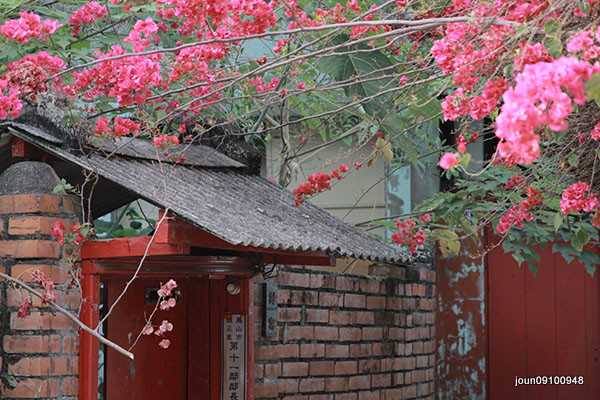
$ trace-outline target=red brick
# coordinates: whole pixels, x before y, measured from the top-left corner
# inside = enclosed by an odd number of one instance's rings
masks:
[[[31,194],[23,194],[21,195],[12,195],[0,197],[0,214],[37,213],[35,212],[54,213],[60,213],[60,197],[56,195],[43,194],[39,195]]]
[[[361,339],[361,328],[349,327],[340,327],[339,330],[339,336],[341,341],[360,341]]]
[[[299,322],[301,319],[301,307],[280,307],[278,310],[278,318],[280,322]]]
[[[14,241],[4,241],[0,242],[0,257],[7,257],[23,259],[34,258],[51,258],[56,259],[60,258],[60,247],[58,243],[54,241],[42,240],[18,240]]]
[[[290,303],[290,291],[287,289],[279,289],[278,292],[278,304],[286,304]]]
[[[337,341],[339,337],[338,333],[338,329],[337,327],[325,326],[317,326],[313,329],[315,329],[315,337],[318,339],[322,340],[326,340]]]
[[[412,342],[413,348],[413,354],[422,354],[423,352],[423,342],[414,342],[413,344]]]
[[[388,338],[391,340],[404,340],[406,335],[406,340],[413,340],[408,338],[408,331],[411,331],[411,329],[405,330],[407,329],[401,328],[389,328],[388,334]]]
[[[336,290],[349,291],[356,291],[356,290],[358,286],[358,279],[356,278],[337,276],[336,278],[336,282],[335,286]]]
[[[17,216],[9,218],[8,231],[9,235],[20,235],[41,234],[48,235],[52,234],[54,224],[60,219],[67,228],[74,225],[74,221],[61,219],[55,217],[51,217],[32,215],[34,216]]]
[[[379,391],[362,391],[358,392],[358,400],[380,400],[381,395]]]
[[[323,307],[343,307],[343,294],[339,293],[319,292],[319,300],[318,304]]]
[[[285,379],[281,378],[277,380],[278,391],[281,393],[297,393],[299,385],[298,384],[298,379],[296,378],[291,378]]]
[[[310,323],[327,323],[329,320],[329,310],[319,309],[307,309],[307,322]]]
[[[421,368],[428,367],[429,359],[429,357],[427,356],[418,356],[417,359],[417,368]]]
[[[402,394],[402,389],[400,388],[396,388],[392,389],[388,389],[384,391],[382,391],[383,397],[382,395],[382,400],[394,400],[403,399]]]
[[[31,315],[25,318],[19,318],[16,312],[12,312],[10,318],[10,325],[11,329],[20,330],[35,330],[44,329],[67,330],[72,330],[76,329],[76,325],[63,314],[59,314],[53,315],[47,312],[43,315],[39,312],[31,312]]]
[[[358,398],[358,394],[356,393],[336,393],[335,396],[334,400],[357,400]]]
[[[371,375],[359,375],[357,376],[353,376],[349,378],[349,389],[353,390],[356,389],[366,389],[370,388]]]
[[[56,265],[38,264],[17,264],[11,267],[11,276],[19,279],[25,282],[29,282],[33,281],[31,273],[32,272],[37,269],[44,273],[47,277],[53,280],[56,284],[65,282],[71,279],[71,275],[66,267]]]
[[[78,393],[78,378],[65,378],[62,383],[61,386],[61,394],[64,396],[76,396]]]
[[[422,284],[412,284],[412,294],[413,296],[424,297],[426,296],[426,286]]]
[[[338,325],[348,325],[352,323],[352,312],[346,311],[347,310],[342,311],[332,310],[329,313],[329,324]]]
[[[436,304],[436,300],[434,299],[421,299],[420,302],[420,309],[423,310],[435,310]]]
[[[414,369],[416,365],[416,358],[414,357],[398,357],[394,359],[393,368],[395,371],[404,370],[405,371]]]
[[[349,346],[347,345],[331,344],[327,344],[325,348],[325,354],[326,358],[345,358],[349,357]]]
[[[422,382],[426,381],[426,370],[420,369],[422,370],[416,370],[412,371],[412,375],[411,375],[413,383],[414,382]],[[417,362],[417,368],[418,366],[418,360]]]
[[[386,297],[384,296],[368,296],[367,299],[367,308],[370,309],[385,309],[386,307]]]
[[[329,375],[333,374],[334,368],[334,361],[311,361],[309,364],[309,374],[312,376],[325,375]]]
[[[316,395],[311,395],[309,396],[309,400],[334,400],[334,395],[332,394],[318,394]]]
[[[3,339],[3,348],[5,352],[10,353],[55,353],[60,351],[60,338],[58,335],[42,336],[38,335],[28,336],[20,336],[6,335]]]
[[[312,340],[314,337],[314,328],[311,326],[286,326],[287,333],[286,336],[287,340],[303,340],[301,339]]]
[[[379,293],[380,289],[381,283],[379,280],[369,279],[361,279],[359,283],[359,288],[361,292],[374,293]]]
[[[368,360],[359,360],[358,365],[358,373],[364,374],[378,372],[380,371],[380,364],[381,364],[379,359],[372,359]]]
[[[285,396],[281,399],[284,400],[309,400],[309,396],[307,395],[292,395],[290,396]]]
[[[71,214],[78,216],[81,215],[81,201],[80,197],[74,196],[64,196],[63,199],[63,209],[64,213]]]
[[[334,371],[336,375],[353,375],[357,373],[357,361],[353,360],[351,361],[339,361],[335,363]]]
[[[338,377],[334,378],[326,378],[325,381],[325,391],[329,392],[333,392],[344,391],[348,390],[348,378],[346,377]]]
[[[399,296],[404,296],[405,294],[405,284],[399,284],[397,287],[396,295],[397,294]]]
[[[300,354],[301,358],[320,358],[325,356],[325,344],[318,344],[313,343],[309,344],[300,344]]]
[[[308,362],[284,362],[282,365],[282,376],[288,377],[295,376],[299,377],[300,376],[308,376],[308,369],[309,365]]]
[[[255,372],[255,379],[262,380],[264,377],[264,365],[260,364],[255,364],[254,370]]]
[[[72,375],[78,374],[78,370],[79,362],[78,358],[74,357],[69,358],[65,357],[27,357],[19,359],[16,363],[8,365],[8,370],[11,375],[22,376],[49,376]]]
[[[259,345],[255,347],[255,356],[256,360],[274,360],[279,359],[279,352],[280,346],[274,345]]]
[[[395,347],[394,343],[373,343],[372,348],[372,352],[373,356],[389,356],[394,354],[395,348]]]
[[[402,298],[390,297],[388,297],[386,301],[386,309],[391,310],[401,310],[403,309],[403,305]]]
[[[58,380],[50,379],[47,380],[33,379],[20,380],[18,385],[15,389],[3,391],[3,397],[16,398],[38,398],[57,397],[59,393],[59,384]]]
[[[283,272],[279,272],[278,278],[277,278],[279,285],[287,286],[306,287],[310,287],[310,277],[308,273],[302,273],[282,271]]]
[[[268,378],[278,377],[281,376],[282,369],[281,367],[281,363],[272,363],[270,364],[264,364],[264,376]]]
[[[297,344],[287,344],[283,345],[280,345],[279,350],[279,358],[298,358],[299,354],[299,345]]]
[[[79,336],[77,335],[73,335],[71,336],[64,336],[62,340],[62,348],[63,353],[78,353],[79,351]]]
[[[348,293],[344,295],[344,307],[349,308],[364,308],[366,304],[366,296],[364,295],[354,294],[350,294]]]
[[[7,289],[7,307],[19,307],[24,302],[25,298],[31,297],[33,307],[48,307],[48,305],[43,303],[41,299],[35,296],[29,296],[29,293],[22,289]],[[56,303],[71,309],[75,309],[79,306],[80,294],[71,290],[68,294],[63,291],[55,290],[56,298]]]
[[[365,327],[363,328],[362,329],[362,340],[364,341],[377,340],[381,340],[383,337],[383,329],[380,327]]]
[[[374,324],[374,313],[370,311],[355,311],[353,312],[354,322],[355,324],[364,325],[370,325]]]
[[[310,279],[310,288],[326,288],[333,289],[335,286],[335,276],[333,275],[315,274],[311,274]]]
[[[391,374],[376,374],[372,375],[371,387],[386,387],[391,386]]]
[[[368,343],[360,343],[358,344],[351,344],[350,347],[350,357],[364,357],[371,356],[372,354],[372,345]]]
[[[268,398],[277,397],[279,394],[278,382],[276,383],[273,382],[255,383],[255,398],[261,398],[265,397]]]
[[[417,394],[420,396],[424,396],[431,393],[433,391],[432,390],[429,383],[419,383],[417,386]]]
[[[416,389],[416,385],[412,385],[412,386],[403,387],[401,390],[401,398],[412,398],[416,397],[417,394]]]
[[[299,387],[299,392],[303,393],[312,392],[317,392],[324,391],[325,385],[325,378],[305,378],[300,380]]]

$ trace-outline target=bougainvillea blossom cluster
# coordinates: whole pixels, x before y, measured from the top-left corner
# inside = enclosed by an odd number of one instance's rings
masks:
[[[585,212],[589,212],[598,207],[599,203],[596,194],[589,193],[589,185],[584,182],[578,182],[571,185],[564,190],[561,197],[560,206],[561,212],[566,215],[570,214],[572,212],[576,213],[581,211]]]
[[[320,171],[316,174],[309,175],[307,181],[300,184],[293,192],[296,197],[295,203],[297,207],[304,202],[306,197],[312,196],[325,190],[331,190],[331,180],[334,179],[341,180],[348,171],[350,166],[341,163],[340,168],[332,170],[330,174]]]
[[[418,247],[424,245],[427,238],[424,229],[417,229],[417,223],[409,218],[407,220],[403,221],[398,220],[395,227],[399,231],[392,234],[391,237],[392,241],[398,245],[407,247],[410,253],[416,253]],[[431,220],[430,214],[424,214],[419,219],[419,221],[422,225]]]
[[[173,324],[167,320],[163,320],[159,326],[153,326],[151,321],[148,321],[142,330],[142,335],[148,336],[154,333],[155,336],[162,337],[158,345],[158,346],[166,350],[170,345],[170,340],[163,336],[173,330]],[[177,283],[172,278],[168,282],[161,286],[161,287],[157,292],[159,296],[159,308],[163,311],[167,311],[176,305],[176,293],[172,293],[177,287]]]
[[[19,12],[19,19],[6,21],[0,28],[0,32],[9,39],[25,43],[29,41],[29,39],[37,37],[41,40],[46,40],[49,35],[57,31],[60,26],[63,26],[56,20],[45,19],[43,22],[40,16],[32,12]]]

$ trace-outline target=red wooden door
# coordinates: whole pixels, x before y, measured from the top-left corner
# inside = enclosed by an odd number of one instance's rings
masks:
[[[560,254],[552,253],[550,246],[540,252],[542,263],[535,277],[526,266],[520,268],[510,255],[504,254],[501,248],[494,249],[487,257],[488,314],[489,326],[489,396],[490,400],[519,399],[600,399],[600,282],[597,270],[593,277],[586,272],[583,266],[574,262],[568,265]],[[565,384],[515,385],[515,378],[535,378],[539,376],[540,380],[557,377],[583,378],[583,384]]]
[[[179,280],[181,295],[176,306],[168,311],[157,310],[152,321],[157,325],[166,320],[173,324],[173,329],[164,336],[171,341],[167,350],[157,346],[161,338],[155,335],[141,336],[132,351],[135,357],[134,362],[111,350],[106,353],[106,399],[144,398],[183,399],[187,398],[187,364],[188,354],[187,335],[188,325],[187,316],[188,290],[186,281]],[[107,335],[109,339],[128,348],[133,344],[155,307],[156,302],[145,300],[150,293],[160,287],[161,280],[140,279],[134,282],[112,312],[107,321]],[[110,280],[107,285],[107,304],[112,304],[121,293],[125,285],[125,281]]]
[[[142,336],[132,351],[136,360],[132,367],[127,358],[110,349],[106,353],[106,399],[183,400],[219,400],[221,393],[222,356],[221,346],[222,333],[222,320],[225,313],[246,313],[250,300],[248,296],[248,281],[242,282],[240,294],[234,295],[227,294],[226,286],[233,281],[226,279],[210,280],[205,277],[192,279],[176,279],[181,289],[181,295],[176,306],[168,311],[157,311],[153,319],[155,325],[167,320],[173,324],[173,329],[167,336],[171,343],[168,349],[163,349],[158,346],[160,339],[154,335]],[[139,279],[133,283],[107,320],[106,334],[109,339],[121,344],[131,344],[145,324],[145,320],[153,311],[156,303],[147,304],[146,298],[148,291],[156,290],[162,281],[155,279]],[[107,289],[106,304],[110,306],[123,290],[126,281],[111,279],[106,282]],[[248,379],[250,394],[252,385]],[[250,368],[252,362],[249,358],[248,363]]]

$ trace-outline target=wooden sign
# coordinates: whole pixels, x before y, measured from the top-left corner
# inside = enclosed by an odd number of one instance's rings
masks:
[[[246,400],[246,346],[247,338],[246,331],[245,314],[223,314],[223,329],[222,352],[223,357],[222,364],[223,365],[221,399],[224,400]]]

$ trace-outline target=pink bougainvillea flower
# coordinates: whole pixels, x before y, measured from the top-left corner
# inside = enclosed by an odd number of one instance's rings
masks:
[[[58,220],[53,226],[51,235],[61,244],[65,243],[64,242],[64,232],[66,228],[65,227],[62,221]]]
[[[450,152],[446,152],[441,158],[439,162],[439,166],[444,170],[448,170],[455,167],[459,164],[459,159],[456,154],[457,153]]]
[[[165,297],[170,296],[173,289],[177,287],[177,283],[172,279],[170,279],[167,283],[162,286],[158,291],[158,295],[161,297]]]
[[[154,331],[154,329],[152,325],[148,324],[143,328],[142,333],[144,335],[151,335]]]
[[[162,349],[167,349],[170,345],[170,340],[168,339],[162,339],[159,343],[159,347],[164,348]]]

